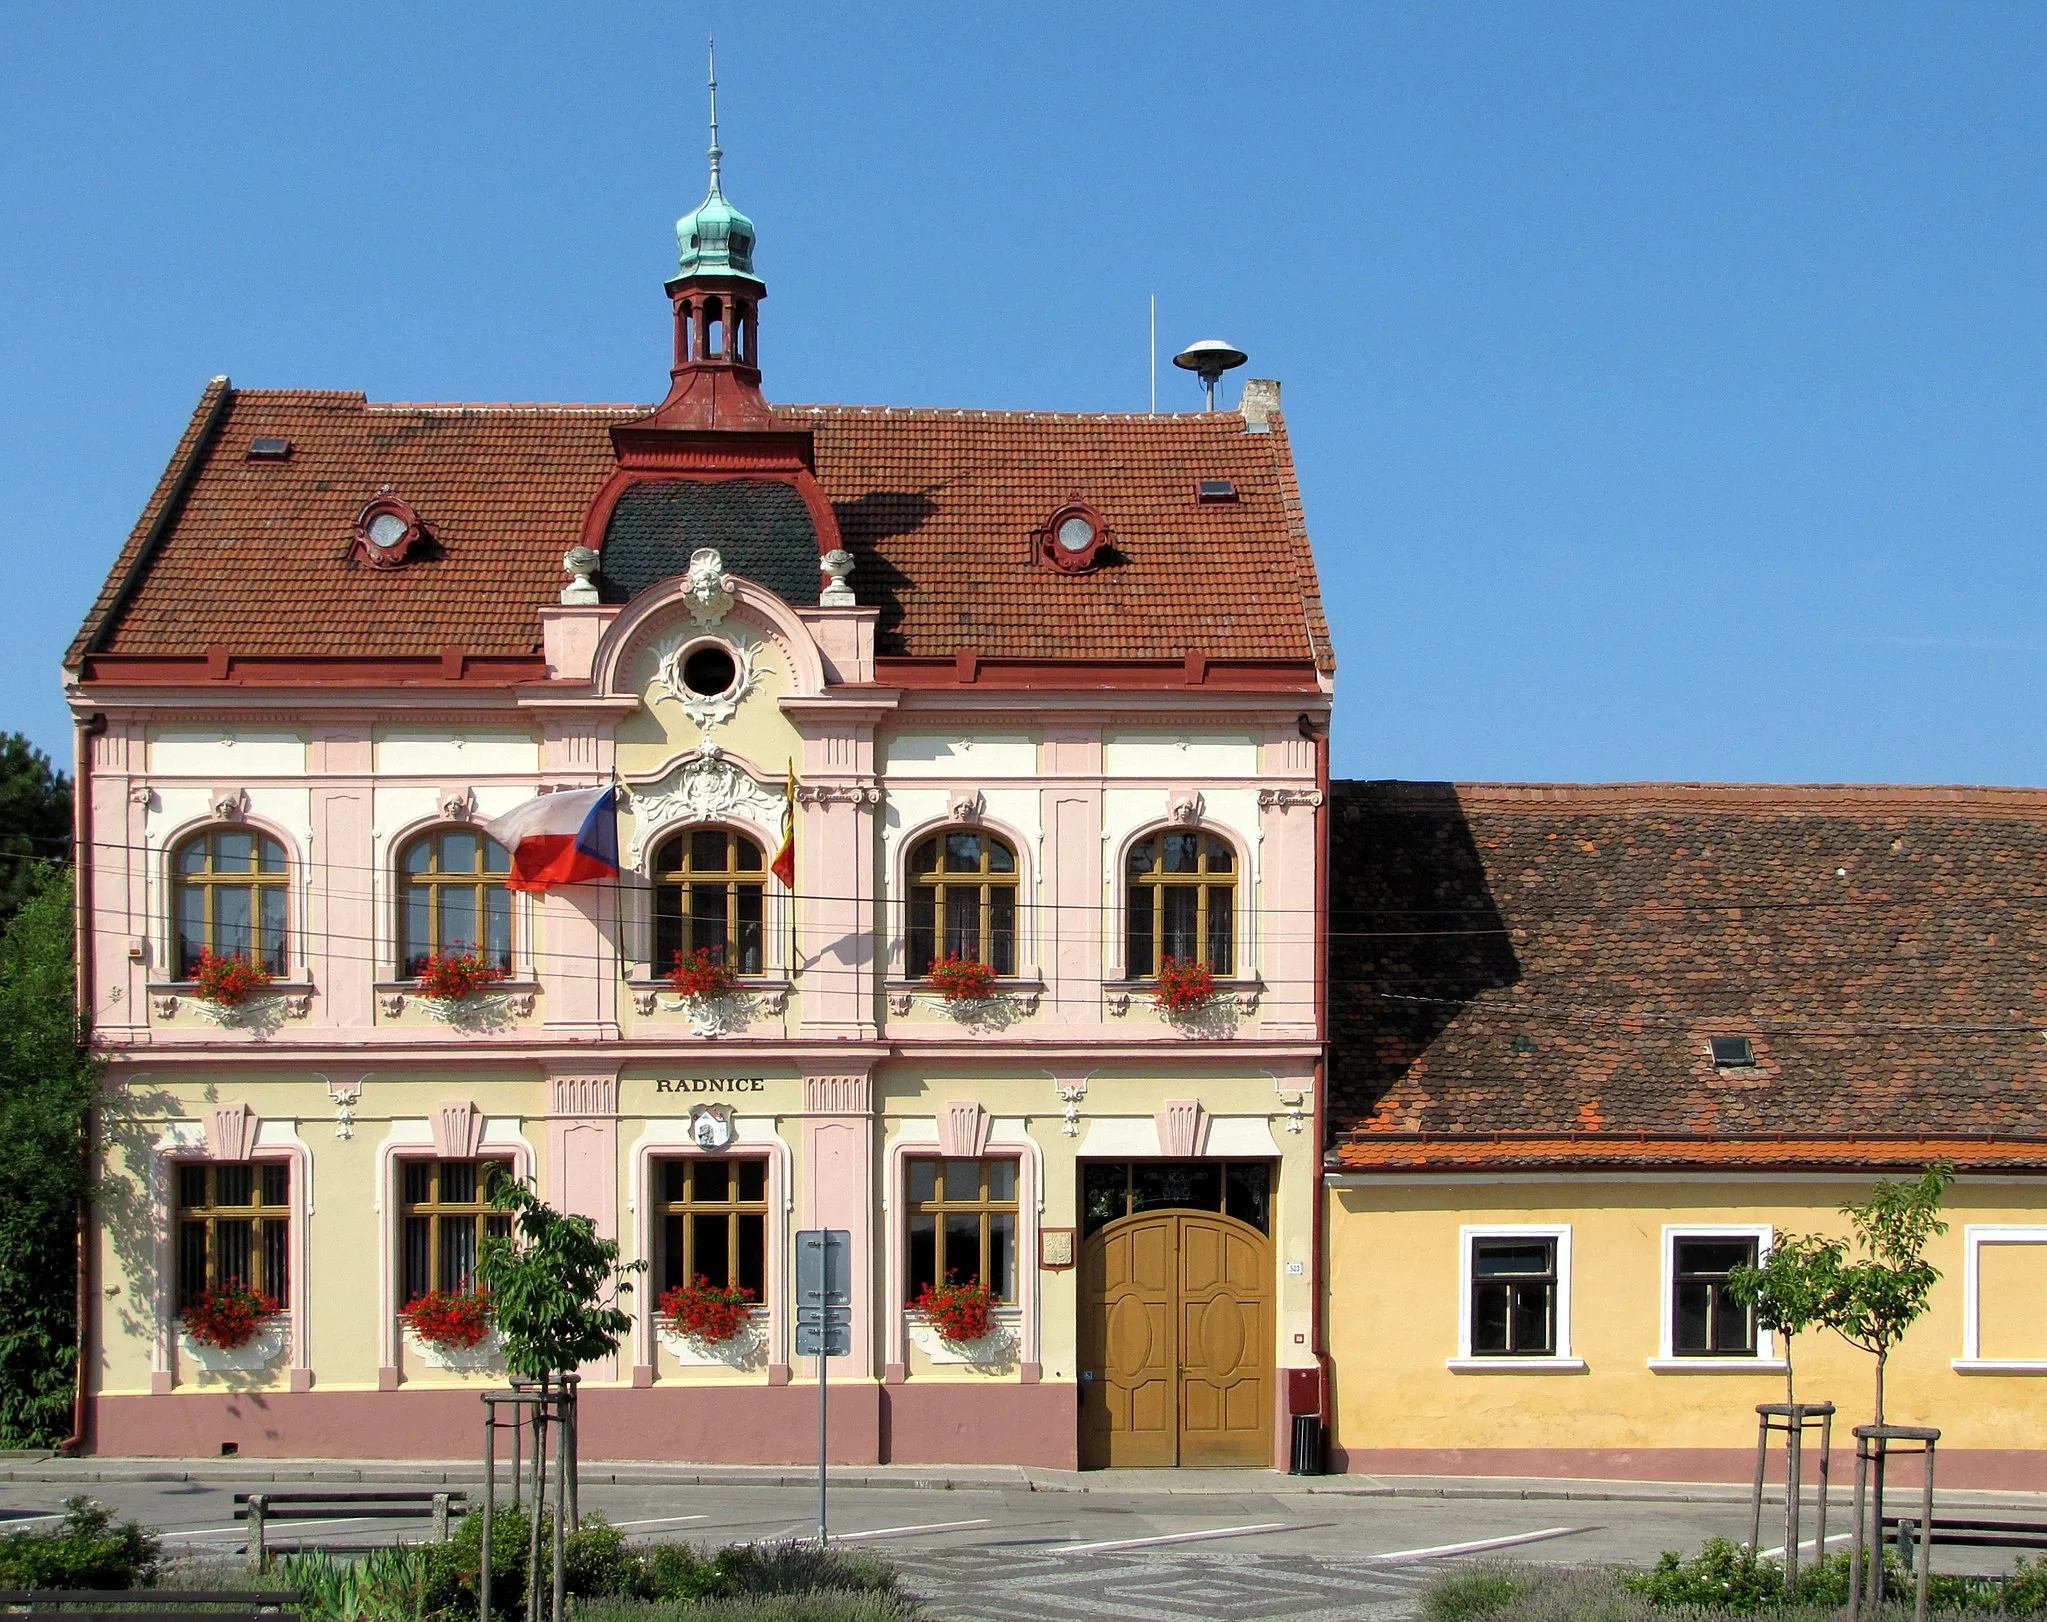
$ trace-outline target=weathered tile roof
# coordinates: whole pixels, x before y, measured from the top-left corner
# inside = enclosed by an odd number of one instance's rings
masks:
[[[1330,921],[1331,1127],[1335,1160],[1358,1169],[1494,1165],[1885,1164],[1936,1156],[2047,1168],[2047,793],[2035,790],[1674,785],[1522,786],[1352,782],[1334,785]],[[1754,1066],[1715,1068],[1709,1037],[1750,1037]]]
[[[72,650],[148,656],[196,656],[215,646],[243,656],[417,656],[457,645],[476,655],[527,655],[539,649],[538,609],[554,601],[564,580],[559,561],[614,464],[608,429],[646,413],[640,405],[370,405],[360,393],[231,389],[211,386]],[[1258,435],[1238,415],[1146,416],[783,407],[783,424],[813,430],[818,475],[858,564],[851,581],[863,601],[880,603],[882,655],[947,658],[968,647],[986,658],[1179,659],[1192,649],[1216,659],[1331,661],[1284,423]],[[363,503],[387,485],[416,508],[436,544],[432,554],[390,572],[349,565],[350,528]],[[1119,557],[1088,575],[1068,576],[1029,562],[1029,535],[1074,495],[1095,505],[1116,534]],[[255,437],[289,438],[288,461],[249,460]],[[1198,503],[1201,479],[1232,479],[1235,503]],[[175,501],[180,466],[196,455],[190,487]]]

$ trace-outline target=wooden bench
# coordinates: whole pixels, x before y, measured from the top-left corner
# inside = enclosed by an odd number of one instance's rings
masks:
[[[1926,1526],[1926,1542],[1930,1545],[1966,1546],[1988,1548],[2047,1549],[2047,1522],[1935,1517]],[[1921,1533],[1920,1523],[1916,1517],[1887,1515],[1882,1519],[1886,1537],[1895,1541],[1908,1572],[1912,1572]]]
[[[44,1590],[0,1590],[0,1616],[56,1619],[60,1622],[300,1622],[298,1591],[214,1590]]]
[[[265,1572],[270,1555],[316,1547],[338,1553],[366,1553],[388,1546],[384,1543],[352,1543],[323,1540],[313,1543],[275,1544],[267,1536],[272,1521],[330,1519],[433,1519],[434,1541],[447,1540],[451,1515],[463,1513],[467,1494],[460,1491],[371,1491],[348,1491],[269,1493],[236,1493],[234,1518],[248,1522],[247,1552],[252,1572]]]

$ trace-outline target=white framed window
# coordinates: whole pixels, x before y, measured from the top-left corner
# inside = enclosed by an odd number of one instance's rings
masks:
[[[1726,1285],[1733,1267],[1761,1265],[1774,1243],[1774,1228],[1768,1224],[1679,1223],[1663,1225],[1658,1354],[1647,1363],[1653,1371],[1672,1373],[1734,1373],[1781,1372],[1784,1365],[1775,1348],[1773,1332],[1757,1324],[1753,1311],[1735,1302]]]
[[[2007,1225],[1967,1224],[1964,1228],[1964,1307],[1962,1356],[1950,1364],[1958,1373],[2047,1374],[2047,1321],[2038,1308],[2047,1290],[2047,1224]]]
[[[1457,1355],[1446,1362],[1449,1369],[1461,1373],[1576,1372],[1587,1366],[1571,1352],[1571,1228],[1568,1224],[1463,1225],[1459,1231],[1459,1339]]]

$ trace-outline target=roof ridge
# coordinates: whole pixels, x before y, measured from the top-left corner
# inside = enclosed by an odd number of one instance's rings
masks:
[[[777,415],[790,417],[851,416],[921,420],[965,420],[1107,422],[1159,423],[1176,425],[1214,423],[1219,426],[1242,423],[1241,413],[1235,411],[1210,413],[1045,411],[999,408],[959,407],[919,407],[818,403],[775,403],[770,406]]]
[[[1959,813],[1999,807],[2027,815],[2047,808],[2047,786],[1823,782],[1787,783],[1692,780],[1641,780],[1598,782],[1433,781],[1396,779],[1342,779],[1336,788],[1374,792],[1393,798],[1440,801],[1448,790],[1463,804],[1481,803],[1491,810],[1556,809],[1577,804],[1592,809],[1648,805],[1732,809],[1836,809],[1858,806],[1894,806],[1952,810]]]

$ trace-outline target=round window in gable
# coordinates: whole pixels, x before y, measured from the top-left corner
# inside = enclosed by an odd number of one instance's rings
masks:
[[[683,683],[693,693],[701,697],[711,698],[723,695],[731,689],[737,677],[737,665],[730,651],[721,644],[710,643],[695,649],[684,658],[682,671]]]

